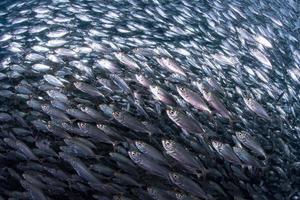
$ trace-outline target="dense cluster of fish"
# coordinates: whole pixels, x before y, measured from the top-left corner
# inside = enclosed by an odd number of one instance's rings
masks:
[[[0,137],[0,199],[31,199],[35,200],[54,199],[92,199],[139,200],[253,199],[257,200],[272,199],[300,199],[300,42],[299,2],[292,0],[251,0],[201,1],[117,0],[111,1],[89,0],[16,1],[2,0],[0,4]]]

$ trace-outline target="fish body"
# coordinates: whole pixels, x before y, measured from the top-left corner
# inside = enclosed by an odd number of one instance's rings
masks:
[[[184,129],[189,132],[197,134],[202,134],[203,132],[203,130],[199,123],[194,119],[186,114],[182,111],[178,109],[172,108],[167,110],[167,114],[170,119],[176,124],[180,127]]]
[[[263,157],[266,158],[266,154],[264,150],[258,142],[248,133],[244,131],[240,131],[242,132],[236,132],[236,136],[239,141],[245,146],[258,155]]]
[[[160,58],[158,58],[157,61],[161,66],[171,72],[176,73],[178,74],[186,77],[187,75],[179,64],[174,60],[170,58],[164,57]]]
[[[128,113],[124,111],[115,111],[114,113],[113,111],[113,116],[118,122],[127,127],[133,130],[138,132],[147,133],[148,131],[144,124],[136,118],[131,115]]]
[[[211,111],[210,109],[200,95],[193,91],[185,87],[177,86],[177,90],[180,95],[185,101],[189,103],[197,109],[198,109],[205,112],[211,113]]]
[[[157,98],[157,100],[162,102],[167,105],[172,106],[176,106],[177,103],[176,103],[175,99],[162,88],[157,85],[150,85],[149,87],[150,91],[153,95],[156,100]]]
[[[166,168],[158,164],[157,164],[150,159],[145,156],[139,152],[133,151],[129,151],[128,154],[132,161],[139,166],[144,169],[157,176],[168,179],[168,174],[169,170]]]
[[[244,99],[245,103],[249,109],[260,117],[267,120],[271,120],[271,119],[266,110],[256,101],[254,99],[248,98],[249,99]]]
[[[217,141],[213,141],[212,144],[214,148],[223,158],[229,162],[240,165],[242,164],[240,160],[234,152],[230,145],[222,143]]]

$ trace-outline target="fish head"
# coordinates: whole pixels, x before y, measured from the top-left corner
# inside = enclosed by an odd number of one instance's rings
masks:
[[[82,87],[82,83],[80,82],[75,82],[74,85],[76,88],[81,88]]]
[[[87,123],[82,122],[78,122],[77,124],[80,129],[86,129],[88,125]]]
[[[156,61],[161,65],[165,64],[164,63],[164,58],[162,57],[158,57],[160,58],[156,58]]]
[[[135,141],[135,145],[138,149],[139,151],[144,152],[146,150],[145,145],[145,143],[141,141]]]
[[[86,112],[88,109],[89,108],[83,105],[79,105],[77,106],[81,111]]]
[[[166,151],[170,152],[174,151],[175,147],[175,143],[176,145],[175,141],[171,140],[169,140],[163,139],[162,142],[163,146]]]
[[[114,55],[117,59],[122,59],[122,58],[125,54],[122,52],[115,52]]]
[[[47,113],[48,112],[50,111],[50,105],[46,104],[42,104],[44,105],[41,105],[42,110]]]
[[[176,86],[176,88],[179,94],[183,96],[185,96],[187,91],[187,89],[185,87],[181,86]]]
[[[242,132],[236,132],[236,136],[239,141],[245,141],[246,139],[246,133],[241,131]]]
[[[173,172],[170,172],[169,175],[170,180],[175,183],[179,183],[180,181],[180,179],[181,175],[177,173]]]
[[[221,142],[214,140],[216,141],[212,141],[212,145],[217,151],[221,148],[223,144]]]
[[[179,111],[177,109],[173,108],[168,108],[166,111],[168,116],[172,119],[174,119],[179,113]]]
[[[142,159],[142,157],[141,159],[142,154],[136,151],[128,151],[128,154],[131,159],[132,160],[136,163],[140,163]]]
[[[245,104],[251,106],[252,102],[253,102],[250,96],[249,95],[245,95],[244,97],[243,95],[243,99],[245,103]]]
[[[162,61],[165,65],[169,65],[173,64],[172,60],[170,58],[166,57],[165,57],[161,59],[163,60]]]

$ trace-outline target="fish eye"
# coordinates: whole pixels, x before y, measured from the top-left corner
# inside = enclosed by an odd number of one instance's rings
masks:
[[[84,123],[79,123],[79,126],[82,127],[86,127],[86,124]]]
[[[179,90],[184,91],[184,88],[182,87],[179,88],[181,89]]]

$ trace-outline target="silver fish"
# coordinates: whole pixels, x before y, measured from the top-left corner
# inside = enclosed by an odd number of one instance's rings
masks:
[[[267,112],[266,111],[258,102],[251,98],[244,98],[245,103],[250,110],[259,116],[267,120],[271,120],[271,119]]]
[[[244,131],[240,131],[242,132],[236,132],[236,134],[235,134],[238,140],[245,146],[250,149],[250,150],[258,155],[263,157],[266,158],[266,154],[265,152],[258,142],[248,133]]]
[[[132,161],[138,165],[139,166],[153,174],[164,178],[168,179],[168,175],[169,171],[168,169],[154,162],[150,159],[145,156],[141,153],[136,151],[129,151],[128,154]]]
[[[154,98],[168,105],[172,106],[176,106],[176,102],[174,98],[163,89],[157,85],[150,85],[149,88],[151,93],[153,94]]]
[[[204,199],[208,199],[208,197],[204,190],[196,183],[192,180],[188,178],[183,175],[176,173],[172,173],[174,172],[170,173],[169,172],[169,177],[172,183],[174,184],[183,190],[192,194],[196,196]]]
[[[148,131],[144,124],[139,120],[125,111],[114,111],[112,114],[115,119],[120,123],[125,126],[135,131],[144,133],[148,133]]]
[[[225,144],[218,141],[212,141],[212,145],[217,152],[227,161],[235,164],[242,165],[241,161],[240,160],[234,152],[230,145],[229,144]]]
[[[158,58],[157,61],[161,66],[171,72],[173,72],[181,75],[186,77],[187,75],[182,68],[179,63],[178,63],[174,60],[170,58],[166,57],[161,57],[163,58]]]
[[[200,95],[193,91],[185,87],[177,86],[177,91],[184,100],[189,103],[193,106],[201,111],[202,111],[206,112],[211,113],[211,111],[210,109],[205,102],[201,97]]]
[[[189,116],[182,111],[176,108],[171,108],[166,111],[169,118],[180,127],[184,129],[189,132],[202,135],[204,133],[202,128],[198,122],[193,118]]]
[[[135,141],[135,145],[141,153],[142,153],[153,159],[155,161],[157,161],[162,164],[168,165],[168,163],[166,159],[165,160],[164,156],[160,153],[161,152],[152,146],[144,142],[140,141]]]

